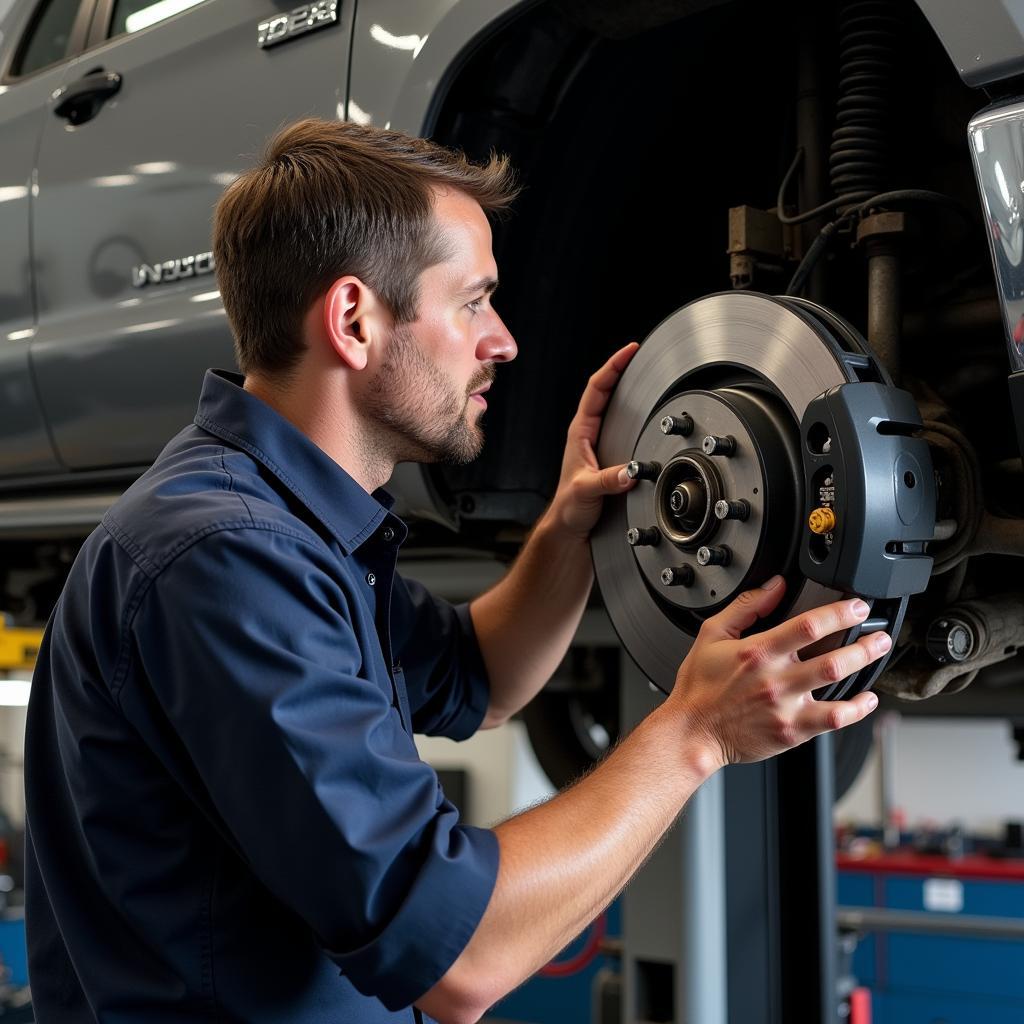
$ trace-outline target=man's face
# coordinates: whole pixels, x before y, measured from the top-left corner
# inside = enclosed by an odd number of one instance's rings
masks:
[[[489,302],[497,281],[489,223],[478,203],[461,192],[450,191],[435,198],[434,215],[447,242],[448,259],[421,273],[417,320],[393,328],[384,347],[378,367],[367,385],[366,408],[397,448],[395,461],[468,463],[479,454],[484,440],[480,422],[487,404],[483,394],[495,377],[495,364],[515,358],[516,344]]]

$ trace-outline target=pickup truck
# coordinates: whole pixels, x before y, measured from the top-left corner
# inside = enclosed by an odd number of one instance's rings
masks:
[[[563,434],[588,373],[625,340],[642,339],[690,303],[720,301],[724,318],[715,329],[737,338],[750,310],[781,310],[851,367],[871,365],[875,383],[907,392],[921,415],[907,430],[928,445],[929,569],[913,594],[903,594],[896,645],[878,687],[912,700],[965,687],[1002,692],[1024,677],[1024,475],[1011,395],[1024,406],[1020,195],[1024,173],[1012,95],[1024,70],[1024,23],[995,0],[975,4],[968,24],[949,0],[839,0],[835,3],[737,0],[428,0],[286,0],[0,0],[0,608],[19,623],[44,622],[80,543],[110,504],[192,416],[205,368],[233,365],[231,338],[213,274],[209,221],[218,196],[282,124],[307,114],[391,126],[484,156],[494,147],[511,155],[525,187],[513,215],[495,226],[495,250],[503,281],[497,304],[521,346],[493,390],[484,455],[469,467],[400,466],[391,485],[414,527],[413,549],[485,562],[511,553],[554,489]],[[689,365],[686,386],[706,391],[750,385],[783,410],[788,364],[769,373],[741,353]],[[582,658],[566,672],[602,694],[602,658]],[[569,713],[583,735],[605,712]],[[712,589],[703,606],[687,611],[691,624],[725,596]],[[675,615],[655,581],[649,588],[658,614]],[[644,399],[652,414],[675,385],[670,381]],[[802,496],[799,472],[774,484]],[[776,556],[797,572],[795,542]]]

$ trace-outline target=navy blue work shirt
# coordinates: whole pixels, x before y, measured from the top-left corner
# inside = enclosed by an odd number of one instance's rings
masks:
[[[413,731],[464,739],[478,729],[488,704],[488,682],[466,605],[455,608],[395,574],[397,552],[407,532],[382,491],[372,497],[295,427],[242,387],[238,374],[208,371],[196,418],[110,510],[81,550],[47,628],[32,685],[25,753],[27,812],[26,889],[30,980],[38,1024],[220,1021],[335,1024],[415,1020],[409,1005],[437,982],[461,952],[486,908],[496,877],[499,850],[492,831],[465,826],[413,744]]]

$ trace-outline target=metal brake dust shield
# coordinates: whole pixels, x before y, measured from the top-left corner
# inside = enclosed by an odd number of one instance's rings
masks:
[[[907,593],[924,587],[930,567],[923,541],[931,536],[935,512],[930,480],[914,481],[919,521],[902,526],[896,513],[909,506],[897,473],[910,480],[912,463],[923,477],[931,472],[926,448],[912,435],[916,410],[906,393],[896,390],[854,329],[830,312],[804,300],[737,292],[708,296],[679,309],[654,329],[631,361],[608,405],[597,450],[601,466],[627,462],[639,482],[624,496],[606,499],[603,516],[592,536],[592,555],[603,600],[620,639],[646,676],[667,693],[703,621],[742,591],[780,572],[788,579],[784,603],[762,628],[800,612],[857,592],[873,605],[869,621],[820,646],[815,652],[852,641],[863,632],[884,628],[895,636],[906,610]],[[816,694],[821,698],[844,698],[869,687],[885,665],[885,659]],[[826,395],[843,396],[843,385],[855,385],[853,399],[832,417],[816,411]],[[881,542],[847,519],[852,515],[881,524]],[[893,566],[904,573],[893,581]]]

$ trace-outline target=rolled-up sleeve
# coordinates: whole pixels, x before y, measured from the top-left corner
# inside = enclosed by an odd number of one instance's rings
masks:
[[[371,678],[364,657],[367,627],[330,554],[312,541],[275,531],[249,528],[215,532],[184,552],[152,581],[132,621],[133,654],[142,669],[127,684],[150,692],[118,693],[122,709],[148,730],[159,715],[179,737],[220,828],[266,887],[310,925],[325,951],[363,994],[377,996],[389,1010],[407,1006],[438,981],[465,947],[486,908],[497,874],[498,850],[493,832],[461,825],[456,809],[445,799],[432,769],[421,761],[388,692]]]
[[[432,595],[421,583],[396,576],[391,615],[393,649],[402,662],[415,732],[461,740],[473,735],[480,726],[488,707],[490,696],[489,680],[467,604],[454,605]]]

